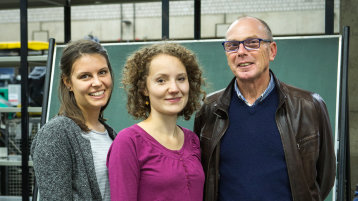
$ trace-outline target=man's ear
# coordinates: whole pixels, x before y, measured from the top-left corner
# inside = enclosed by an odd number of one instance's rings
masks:
[[[277,46],[276,41],[275,43],[274,41],[270,43],[270,61],[274,61],[275,56],[276,58],[277,52]]]

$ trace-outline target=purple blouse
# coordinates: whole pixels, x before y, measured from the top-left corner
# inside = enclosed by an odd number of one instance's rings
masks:
[[[182,127],[184,134],[184,143],[182,148],[176,151],[167,149],[136,124],[119,132],[116,138],[110,148],[107,158],[107,164],[109,175],[111,197],[111,201],[202,201],[203,196],[204,174],[200,161],[200,145],[198,137],[191,131]]]

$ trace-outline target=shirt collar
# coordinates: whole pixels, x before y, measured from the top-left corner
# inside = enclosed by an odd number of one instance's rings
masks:
[[[239,99],[240,99],[245,102],[248,106],[253,106],[264,100],[270,93],[274,88],[275,86],[275,84],[272,73],[270,73],[270,81],[268,86],[265,90],[260,96],[253,104],[248,103],[247,101],[241,93],[237,85],[237,82],[235,78],[234,88],[237,95]]]

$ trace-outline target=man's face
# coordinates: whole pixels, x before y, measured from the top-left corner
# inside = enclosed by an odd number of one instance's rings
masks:
[[[262,82],[266,79],[269,79],[269,62],[274,60],[277,51],[277,47],[275,42],[265,42],[261,41],[259,49],[253,50],[249,50],[245,49],[243,44],[240,44],[239,49],[233,52],[226,52],[228,64],[233,73],[236,77],[238,83],[251,82]],[[242,18],[232,24],[229,28],[226,35],[226,41],[242,41],[251,38],[257,38],[269,40],[264,27],[261,22],[254,18]]]

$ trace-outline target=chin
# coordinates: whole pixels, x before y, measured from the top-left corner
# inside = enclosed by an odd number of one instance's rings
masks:
[[[246,73],[244,74],[245,73],[241,73],[236,76],[238,78],[236,79],[243,80],[250,80],[254,78],[253,76]]]
[[[176,116],[181,112],[183,111],[181,110],[169,110],[165,112],[167,114],[165,115],[172,116]]]

